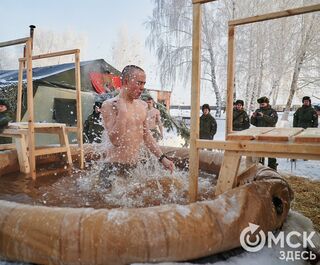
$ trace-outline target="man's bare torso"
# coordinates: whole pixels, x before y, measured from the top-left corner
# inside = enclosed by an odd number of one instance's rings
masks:
[[[129,103],[125,102],[127,110],[125,117],[126,127],[125,133],[118,137],[120,137],[118,146],[112,145],[107,151],[107,155],[108,161],[112,162],[116,162],[126,164],[133,164],[137,163],[138,159],[139,150],[141,145],[143,141],[143,135],[145,123],[147,112],[147,107],[146,103],[139,99],[137,99]],[[117,105],[120,97],[115,97],[105,102],[102,107],[102,113],[105,124],[106,130],[111,130],[117,118],[118,112]]]
[[[149,129],[156,129],[159,122],[160,114],[159,110],[155,109],[157,108],[152,108],[150,111],[148,108],[147,113],[147,124]]]

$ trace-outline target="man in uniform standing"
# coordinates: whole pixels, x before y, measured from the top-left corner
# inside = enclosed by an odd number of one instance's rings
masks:
[[[257,127],[275,127],[276,124],[278,120],[278,116],[276,110],[273,109],[269,104],[269,100],[267,97],[263,96],[257,100],[260,106],[252,115],[251,118],[251,124]],[[273,168],[271,169],[277,170],[277,163],[276,158],[268,158],[268,167]],[[264,164],[264,158],[261,158],[259,162],[263,164]]]
[[[310,127],[317,128],[318,126],[318,116],[316,111],[311,105],[311,100],[309,96],[304,96],[302,100],[303,105],[294,113],[293,127],[301,127],[305,129]]]
[[[241,131],[249,128],[250,126],[249,117],[247,113],[243,108],[244,104],[244,101],[242,100],[236,100],[235,104],[235,108],[233,110],[233,131]]]

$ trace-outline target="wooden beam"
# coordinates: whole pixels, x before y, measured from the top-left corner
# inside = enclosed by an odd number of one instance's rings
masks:
[[[217,196],[223,193],[228,190],[232,189],[236,186],[237,176],[239,168],[241,157],[242,156],[238,153],[240,152],[232,151],[225,151],[223,160],[219,174],[218,180],[215,192],[215,196]]]
[[[32,56],[32,60],[36,60],[41,59],[54,57],[67,55],[71,55],[80,53],[80,50],[78,49],[74,49],[72,50],[68,50],[64,51],[56,52],[51,53],[43,54]],[[24,61],[27,59],[25,58],[20,58],[19,61]]]
[[[290,9],[282,11],[264,14],[246,18],[234,20],[229,21],[229,26],[237,26],[242,25],[269,20],[298,15],[305,14],[307,13],[320,11],[320,4],[315,4],[315,5],[300,7],[301,8]]]
[[[264,153],[269,155],[276,158],[278,154],[287,154],[287,158],[292,154],[301,154],[301,156],[312,155],[318,156],[320,161],[320,144],[309,143],[277,142],[253,141],[222,141],[200,140],[196,140],[197,148],[207,148],[224,150],[235,151],[240,151],[242,155],[245,151],[247,155],[251,151],[251,156],[259,156],[257,155],[253,155],[252,153],[257,154]]]
[[[189,198],[190,202],[194,202],[197,200],[198,184],[199,157],[199,151],[196,146],[196,141],[199,137],[199,121],[200,99],[200,84],[201,62],[201,4],[193,4],[193,22],[192,55],[192,69],[191,92],[191,115],[190,138],[190,147],[189,156],[190,160],[189,171]]]
[[[33,89],[32,64],[32,54],[31,39],[29,39],[26,44],[26,51],[27,73],[27,99],[28,121],[28,132],[29,140],[28,138],[29,156],[30,174],[33,180],[37,179],[36,178],[35,151],[35,140],[34,119],[34,110]]]
[[[24,38],[22,38],[9,41],[4,42],[0,42],[0,48],[14,45],[23,44],[27,42],[30,38],[28,37]]]
[[[235,59],[234,52],[234,41],[235,27],[233,26],[229,26],[228,29],[228,53],[227,74],[227,100],[226,121],[226,137],[225,137],[227,140],[227,135],[231,133],[233,129],[233,104],[234,76],[234,57]]]
[[[205,3],[217,1],[218,0],[193,0],[192,3],[195,4],[205,4]]]
[[[23,90],[22,87],[23,73],[24,67],[24,63],[19,61],[18,81],[17,102],[16,118],[16,122],[20,122],[21,120],[22,98],[22,94]]]
[[[78,127],[77,134],[77,140],[80,151],[80,156],[79,165],[82,170],[84,167],[84,159],[83,142],[83,138],[82,117],[82,113],[81,92],[81,83],[80,62],[80,55],[78,51],[75,55],[75,74],[76,92],[76,96],[77,116],[77,129]]]

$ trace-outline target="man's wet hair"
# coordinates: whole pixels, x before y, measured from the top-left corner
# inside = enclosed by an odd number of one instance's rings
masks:
[[[138,66],[134,65],[127,65],[127,67],[126,65],[122,71],[121,75],[121,79],[124,80],[127,78],[130,78],[132,76],[132,72],[135,70],[138,70],[144,72],[144,70]]]

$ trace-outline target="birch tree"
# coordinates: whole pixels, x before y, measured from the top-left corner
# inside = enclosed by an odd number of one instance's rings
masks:
[[[162,86],[166,87],[170,86],[173,87],[177,80],[182,81],[185,86],[190,79],[191,74],[192,56],[192,2],[187,0],[178,0],[174,1],[164,0],[154,0],[155,6],[152,17],[148,20],[146,24],[149,30],[147,45],[156,52],[160,66],[160,79]],[[202,35],[201,67],[202,69],[201,80],[205,82],[215,95],[216,99],[217,110],[216,115],[220,117],[222,100],[220,86],[217,80],[217,62],[219,59],[219,30],[220,25],[219,21],[214,20],[214,12],[210,9],[210,5],[203,6]]]

